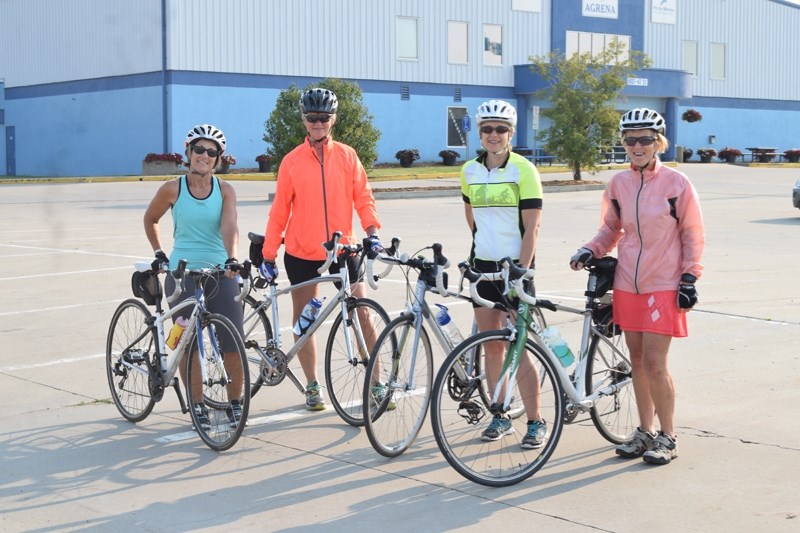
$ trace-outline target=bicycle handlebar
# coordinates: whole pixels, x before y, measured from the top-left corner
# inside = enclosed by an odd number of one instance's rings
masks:
[[[404,264],[408,257],[406,253],[398,257],[397,254],[401,240],[397,237],[393,237],[391,241],[391,247],[384,249],[383,253],[367,250],[366,272],[365,276],[371,289],[378,289],[377,281],[387,276],[396,264]],[[373,266],[376,259],[386,264],[384,271],[378,274],[373,274]],[[368,239],[364,239],[366,242]]]
[[[502,268],[501,272],[491,273],[482,273],[477,271],[466,262],[459,263],[463,277],[470,281],[470,294],[473,301],[485,307],[500,310],[505,310],[506,306],[498,302],[492,302],[483,298],[478,294],[477,287],[478,282],[482,280],[489,281],[503,281],[506,287],[505,294],[512,287],[520,299],[531,305],[544,304],[545,300],[539,300],[525,291],[524,280],[533,280],[535,273],[535,269],[527,269],[514,264],[512,260],[508,257],[500,261]]]
[[[183,290],[180,282],[183,278],[186,271],[187,261],[181,258],[177,268],[170,273],[176,281],[173,293],[167,297],[167,302],[171,304],[182,294]],[[239,273],[242,279],[242,287],[239,294],[234,297],[234,301],[239,302],[249,293],[250,287],[250,272],[251,264],[248,259],[237,268],[232,270]],[[190,273],[205,274],[224,272],[225,268],[216,267],[212,268],[195,269],[189,270]],[[152,264],[144,261],[137,261],[134,265],[135,269],[140,272],[152,271]],[[165,269],[164,273],[168,272]]]

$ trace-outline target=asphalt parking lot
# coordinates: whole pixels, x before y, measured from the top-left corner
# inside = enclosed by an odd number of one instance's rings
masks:
[[[518,486],[489,489],[464,480],[444,461],[427,426],[411,449],[395,460],[382,457],[372,449],[364,431],[344,424],[332,409],[311,415],[302,409],[302,396],[287,382],[259,393],[252,401],[249,425],[236,447],[222,454],[210,451],[190,430],[190,421],[169,391],[146,420],[136,425],[124,421],[111,402],[104,370],[105,337],[112,311],[129,294],[132,263],[151,256],[140,219],[159,182],[0,184],[0,292],[0,363],[2,470],[0,481],[0,529],[7,531],[229,530],[361,532],[383,528],[424,532],[493,530],[578,532],[603,531],[800,531],[800,351],[800,286],[797,273],[800,211],[792,206],[791,191],[800,171],[789,168],[757,168],[720,164],[680,164],[699,190],[706,223],[705,274],[699,283],[700,303],[689,319],[690,337],[673,342],[671,364],[677,388],[678,459],[664,468],[619,459],[586,419],[566,427],[555,454],[541,471]],[[568,270],[567,259],[597,229],[600,190],[547,192],[537,256],[537,290],[551,299],[578,304],[585,288],[585,275]],[[457,191],[437,196],[378,199],[383,238],[398,235],[409,254],[437,241],[454,261],[468,256],[469,237]],[[246,256],[246,232],[264,230],[273,182],[234,182],[239,197],[240,257]],[[369,294],[393,314],[401,310],[405,289],[398,271]],[[578,341],[576,323],[549,313],[572,344]],[[465,305],[453,305],[450,310],[463,331],[468,327],[472,311]],[[162,235],[171,236],[169,217],[162,221]],[[593,179],[607,180],[611,173],[603,171]]]

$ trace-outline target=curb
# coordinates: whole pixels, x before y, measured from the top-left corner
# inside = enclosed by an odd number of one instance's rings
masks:
[[[400,189],[382,188],[373,188],[372,192],[375,199],[410,199],[440,197],[452,197],[457,198],[461,196],[460,187],[443,187],[423,189],[406,188]],[[543,185],[543,192],[547,193],[562,192],[604,190],[606,184],[588,184],[586,185],[573,185],[553,186]],[[267,202],[272,203],[275,193],[270,193],[267,198]]]

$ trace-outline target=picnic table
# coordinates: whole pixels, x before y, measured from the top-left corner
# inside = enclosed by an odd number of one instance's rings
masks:
[[[777,156],[777,148],[759,147],[749,147],[745,149],[752,153],[751,161],[756,161],[764,163],[767,163]]]

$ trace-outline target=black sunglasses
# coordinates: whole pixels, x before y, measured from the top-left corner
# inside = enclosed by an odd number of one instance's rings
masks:
[[[635,146],[637,142],[643,147],[651,145],[658,140],[657,137],[650,137],[645,136],[641,137],[627,137],[623,138],[623,142],[629,147]]]
[[[214,158],[218,156],[220,152],[218,149],[208,148],[202,146],[196,145],[192,147],[193,153],[200,155],[207,153],[209,157]]]
[[[331,120],[332,116],[328,114],[320,115],[309,115],[307,114],[303,116],[308,123],[314,124],[318,122],[327,123]]]
[[[486,125],[480,128],[480,132],[488,135],[496,132],[501,135],[509,132],[510,128],[506,126],[500,126],[494,127]]]

